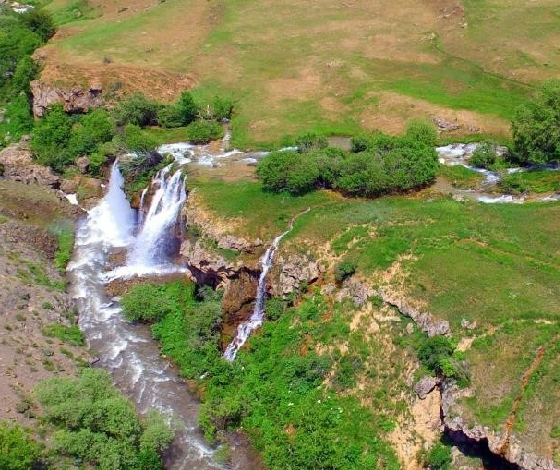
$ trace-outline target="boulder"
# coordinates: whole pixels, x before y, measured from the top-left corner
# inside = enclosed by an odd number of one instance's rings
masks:
[[[279,254],[274,264],[276,267],[272,282],[272,290],[274,295],[281,296],[286,296],[296,291],[305,283],[309,284],[316,281],[324,270],[317,260],[311,259],[309,255],[304,254],[291,253],[287,255]]]
[[[34,164],[31,152],[28,145],[29,137],[24,137],[19,143],[11,145],[0,152],[0,164],[3,168],[3,176],[7,179],[21,182],[27,184],[38,184],[57,189],[60,185],[60,178],[48,167],[40,165]]]
[[[438,383],[437,378],[429,376],[425,376],[419,381],[414,385],[414,390],[418,397],[423,400],[434,390]]]
[[[90,159],[86,156],[82,156],[77,158],[76,162],[76,166],[77,166],[79,171],[81,174],[85,174],[88,172],[90,164]]]
[[[241,272],[239,276],[231,280],[227,285],[224,291],[222,303],[224,313],[226,322],[236,324],[247,319],[248,314],[252,309],[247,307],[252,303],[256,296],[257,288],[257,277],[247,272]]]

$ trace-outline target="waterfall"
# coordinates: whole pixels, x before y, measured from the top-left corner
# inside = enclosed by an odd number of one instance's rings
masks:
[[[236,337],[228,346],[224,352],[223,357],[230,362],[234,360],[239,349],[245,344],[251,333],[260,327],[263,322],[265,312],[264,307],[264,303],[266,292],[266,277],[272,266],[272,262],[281,240],[289,233],[293,230],[296,221],[300,216],[309,212],[310,208],[295,216],[292,220],[289,228],[283,233],[275,238],[270,246],[260,260],[261,272],[259,276],[255,306],[251,317],[246,321],[238,325]]]
[[[138,212],[138,226],[142,226],[144,215],[144,203],[145,197],[149,189],[149,187],[145,187],[147,188],[144,188],[141,194]]]
[[[153,184],[159,186],[152,198],[150,206],[136,240],[128,258],[128,265],[143,267],[150,267],[160,264],[166,260],[169,250],[166,239],[169,231],[176,223],[180,211],[186,199],[186,190],[181,168],[177,170],[172,176],[168,177],[172,166],[165,166],[157,175]]]

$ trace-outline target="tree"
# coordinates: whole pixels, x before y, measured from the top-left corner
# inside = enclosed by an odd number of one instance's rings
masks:
[[[66,147],[71,135],[72,129],[72,121],[65,112],[62,105],[57,104],[50,107],[44,118],[37,122],[32,133],[31,144],[31,148],[38,162],[51,167],[57,171],[63,171],[66,165],[72,162],[72,157],[67,151]]]
[[[189,141],[196,143],[206,143],[212,140],[219,140],[223,135],[223,130],[221,125],[214,121],[198,120],[190,123],[186,129],[186,134]]]
[[[154,152],[157,146],[157,141],[153,138],[142,131],[138,126],[131,124],[127,124],[124,129],[124,143],[128,150],[132,152],[143,153],[145,154]]]
[[[512,130],[515,156],[521,163],[539,164],[560,161],[560,80],[551,80],[543,85],[541,89],[535,96],[533,100],[519,107],[516,111],[512,121]]]
[[[108,113],[102,109],[97,109],[80,118],[79,122],[72,130],[70,139],[68,143],[69,152],[74,157],[95,152],[100,144],[110,141],[114,135],[114,128],[113,123]]]
[[[10,424],[6,422],[0,422],[0,468],[3,470],[30,470],[40,457],[41,453],[41,448],[39,444],[31,438],[30,434],[16,424]]]
[[[499,162],[497,151],[497,145],[491,142],[484,142],[479,146],[478,146],[469,160],[469,164],[474,166],[488,169],[493,167]]]
[[[38,34],[42,41],[46,42],[54,35],[56,30],[53,18],[49,12],[43,9],[32,8],[21,14],[19,18],[22,24],[28,29]]]
[[[141,127],[157,124],[158,106],[154,103],[146,98],[144,94],[137,92],[130,95],[119,103],[113,111],[116,123],[119,126],[123,126],[127,124],[131,124]]]
[[[437,130],[434,124],[429,121],[425,119],[414,119],[409,122],[406,128],[405,136],[412,140],[422,143],[429,146],[435,147],[438,139],[438,135]]]
[[[182,125],[185,126],[189,124],[195,120],[199,110],[190,92],[183,92],[180,97],[176,105],[176,106],[181,117]]]

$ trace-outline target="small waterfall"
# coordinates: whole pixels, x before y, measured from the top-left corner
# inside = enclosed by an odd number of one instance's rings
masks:
[[[138,212],[138,226],[141,227],[143,223],[144,215],[144,203],[145,197],[149,189],[149,187],[145,187],[147,188],[144,188],[141,194]]]
[[[274,239],[271,245],[266,251],[260,261],[261,271],[258,282],[257,293],[255,305],[253,312],[250,318],[238,326],[236,336],[226,349],[222,357],[231,362],[235,359],[236,355],[240,348],[244,345],[251,334],[262,325],[265,312],[264,307],[264,303],[266,292],[266,278],[269,271],[272,266],[272,262],[281,240],[289,233],[293,230],[296,221],[300,216],[309,212],[310,208],[295,216],[292,220],[289,229]]]

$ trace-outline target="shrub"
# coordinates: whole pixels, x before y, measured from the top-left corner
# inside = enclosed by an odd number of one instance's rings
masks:
[[[154,153],[158,143],[153,137],[143,132],[141,128],[133,124],[127,124],[124,129],[123,136],[124,144],[129,151],[144,154]]]
[[[54,35],[56,30],[53,18],[49,12],[43,9],[33,8],[19,15],[19,20],[26,28],[35,33],[41,38],[42,42],[46,42]]]
[[[23,91],[19,95],[13,98],[6,108],[6,111],[3,122],[0,122],[0,136],[4,135],[4,139],[8,142],[18,141],[24,134],[28,134],[33,128],[33,120],[30,103],[27,95]]]
[[[141,92],[135,92],[119,102],[113,112],[115,120],[117,125],[122,126],[129,124],[141,127],[152,125],[156,125],[158,121],[158,106],[147,98]]]
[[[180,97],[176,105],[177,108],[182,120],[182,125],[186,126],[187,125],[194,121],[198,113],[198,107],[195,102],[190,92],[183,92]]]
[[[183,117],[180,109],[175,105],[167,105],[160,108],[158,112],[158,121],[160,126],[166,128],[175,128],[180,127],[184,125]]]
[[[18,425],[5,422],[0,422],[0,468],[4,470],[28,470],[34,467],[39,459],[41,454],[41,448],[39,444],[33,440],[29,433]]]
[[[321,149],[328,147],[328,142],[326,137],[317,134],[312,132],[304,133],[295,138],[295,144],[297,147],[299,152],[303,153]]]
[[[219,139],[223,136],[223,130],[221,125],[213,121],[198,120],[189,124],[186,129],[186,134],[189,141],[200,144]]]
[[[96,109],[81,117],[72,130],[68,145],[68,151],[74,157],[85,155],[92,153],[102,144],[111,141],[114,136],[114,127],[113,122],[108,113],[102,109]]]
[[[173,436],[163,419],[152,414],[143,422],[138,419],[133,404],[118,392],[112,384],[111,376],[105,371],[98,369],[84,369],[78,378],[64,378],[54,377],[38,384],[35,391],[44,412],[44,418],[48,423],[57,427],[52,437],[52,446],[55,453],[72,457],[81,460],[83,465],[98,467],[102,470],[118,469],[125,470],[152,469],[161,468],[160,452],[166,448]]]
[[[499,182],[499,186],[502,191],[508,194],[519,194],[527,192],[530,189],[523,179],[524,178],[520,178],[518,174],[510,174],[503,177]]]
[[[125,318],[130,321],[138,321],[151,322],[159,320],[177,308],[177,304],[171,299],[165,296],[163,288],[159,286],[148,284],[141,284],[133,287],[128,294],[124,296],[121,302]]]
[[[438,373],[442,371],[442,362],[451,358],[455,348],[450,339],[444,336],[436,335],[425,340],[418,350],[418,359],[429,369]]]
[[[214,119],[219,120],[230,119],[232,115],[234,106],[233,100],[227,97],[215,96],[212,103],[212,110]]]
[[[291,151],[280,151],[271,153],[261,160],[257,168],[257,174],[263,183],[263,189],[276,192],[286,190],[293,194],[302,194],[309,191],[314,188],[317,183],[320,176],[319,170],[312,155],[308,154],[301,154]]]
[[[61,105],[57,104],[48,109],[46,116],[36,123],[32,134],[31,143],[31,148],[36,158],[39,163],[50,167],[57,171],[63,171],[68,164],[73,162],[72,155],[68,152],[66,147],[72,132],[72,122],[65,112]]]
[[[355,273],[356,269],[356,264],[351,261],[342,261],[335,266],[335,274],[334,272],[335,279],[338,283],[342,283],[346,279]]]
[[[471,157],[469,161],[470,165],[483,168],[489,169],[495,167],[499,160],[497,152],[497,147],[495,143],[489,142],[485,142],[478,146]]]
[[[512,120],[512,130],[515,156],[522,163],[541,164],[560,160],[560,80],[552,80],[544,84],[533,100],[517,109]]]
[[[438,136],[437,129],[433,123],[425,119],[414,119],[408,123],[405,133],[405,136],[412,140],[434,148],[437,144]]]
[[[62,273],[66,272],[66,267],[71,258],[74,244],[74,232],[72,227],[64,226],[56,229],[55,234],[57,237],[57,249],[55,253],[54,262],[57,269]]]
[[[428,468],[432,470],[450,470],[451,468],[452,459],[451,448],[445,445],[440,442],[436,442],[431,448],[425,458],[425,463]]]

